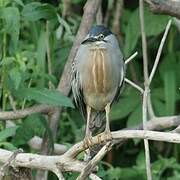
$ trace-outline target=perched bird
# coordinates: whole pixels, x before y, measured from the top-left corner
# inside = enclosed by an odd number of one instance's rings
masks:
[[[72,79],[72,89],[74,98],[76,103],[79,107],[87,122],[84,143],[88,145],[91,141],[92,136],[91,129],[94,126],[98,127],[101,121],[101,115],[105,110],[106,118],[106,124],[104,133],[106,134],[107,138],[111,138],[111,135],[109,121],[109,114],[111,105],[114,101],[114,100],[118,99],[123,82],[125,74],[125,70],[124,65],[123,56],[119,47],[117,39],[115,35],[106,27],[102,25],[97,25],[92,27],[88,34],[82,42],[77,52],[72,68],[73,68]]]

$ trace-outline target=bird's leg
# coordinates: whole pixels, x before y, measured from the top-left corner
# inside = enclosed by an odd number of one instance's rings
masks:
[[[91,132],[89,128],[90,124],[90,118],[91,110],[91,106],[90,108],[87,104],[87,110],[86,108],[87,112],[87,121],[85,134],[84,143],[84,147],[89,147],[92,141],[92,136]]]
[[[111,132],[110,129],[109,115],[110,109],[110,103],[108,103],[105,108],[106,116],[106,125],[104,133],[105,133],[106,139],[107,140],[111,140],[112,138]]]

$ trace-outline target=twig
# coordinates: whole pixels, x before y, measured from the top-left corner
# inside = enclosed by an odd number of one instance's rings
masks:
[[[46,24],[46,44],[47,58],[48,70],[48,74],[51,75],[52,75],[52,68],[51,57],[51,53],[49,43],[49,33],[50,35],[49,28],[49,21],[47,21]],[[51,81],[49,81],[49,89],[53,89],[54,87]]]
[[[84,169],[83,169],[81,173],[77,178],[76,180],[84,180],[89,176],[91,172],[98,163],[110,149],[111,145],[111,142],[109,142],[104,146],[100,149],[100,150],[94,157],[91,161],[90,160]]]
[[[53,171],[55,173],[59,180],[65,180],[65,179],[61,171],[58,170],[60,169],[57,169]]]
[[[143,123],[143,129],[146,130],[147,130],[146,124],[147,122],[147,105],[149,89],[146,86],[143,94],[143,103],[142,107]],[[146,164],[147,178],[148,180],[152,180],[151,166],[150,161],[149,143],[147,139],[144,139],[145,152]]]
[[[147,46],[145,30],[144,21],[144,7],[143,0],[139,0],[139,8],[140,24],[141,30],[142,44],[143,58],[143,62],[144,80],[144,87],[145,87],[143,95],[142,113],[143,119],[143,127],[146,131],[146,123],[148,119],[147,114],[148,101],[149,91],[149,86],[148,69],[148,63],[147,50]],[[144,139],[145,154],[146,164],[146,168],[147,178],[148,180],[152,180],[151,166],[150,161],[149,143],[147,139]]]
[[[160,59],[163,47],[169,31],[172,21],[173,20],[169,20],[167,26],[166,24],[166,28],[162,39],[161,40],[160,46],[159,46],[155,61],[153,67],[153,68],[150,74],[149,79],[149,84],[150,84],[153,78],[157,68],[158,62],[159,64],[159,59]]]
[[[92,180],[103,180],[95,174],[91,173],[93,174],[90,174],[89,178]]]
[[[148,64],[147,49],[147,45],[145,32],[144,23],[144,9],[143,0],[139,0],[139,8],[140,24],[141,29],[142,43],[143,59],[143,63],[144,79],[145,83],[148,83]]]
[[[131,61],[137,56],[138,52],[137,51],[127,59],[126,58],[125,63],[126,65]]]
[[[126,78],[125,77],[125,82],[129,84],[133,87],[139,91],[141,91],[139,92],[143,94],[144,90],[139,86],[130,80]]]

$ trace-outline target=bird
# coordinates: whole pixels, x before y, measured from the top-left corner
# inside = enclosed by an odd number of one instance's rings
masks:
[[[92,127],[99,127],[102,121],[103,116],[101,116],[104,112],[105,114],[106,123],[104,132],[106,136],[107,140],[112,139],[110,128],[109,115],[112,103],[119,99],[119,96],[124,83],[125,71],[125,64],[123,59],[123,55],[120,49],[117,38],[111,31],[111,30],[103,25],[96,25],[91,28],[89,32],[83,40],[80,45],[78,49],[72,65],[72,78],[71,85],[75,103],[79,108],[86,120],[86,126],[84,142],[85,145],[89,146],[92,141]]]

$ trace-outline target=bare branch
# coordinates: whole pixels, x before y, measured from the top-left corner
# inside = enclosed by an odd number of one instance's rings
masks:
[[[110,149],[111,147],[111,142],[109,142],[104,146],[100,149],[100,150],[94,157],[91,161],[90,160],[84,169],[83,169],[81,173],[78,177],[77,180],[86,180],[86,179],[90,174],[91,172],[98,163]]]
[[[23,167],[39,169],[44,170],[49,170],[53,172],[57,172],[57,170],[59,170],[63,172],[67,171],[80,172],[86,167],[86,163],[74,159],[71,155],[73,154],[69,152],[72,152],[77,155],[81,152],[85,150],[84,146],[83,145],[83,141],[80,142],[74,145],[64,154],[60,156],[47,156],[35,154],[27,153],[20,153],[14,158],[13,163],[14,167]],[[112,132],[112,136],[113,140],[126,139],[136,138],[143,139],[147,139],[157,141],[161,141],[173,143],[180,143],[180,135],[179,133],[159,132],[143,130],[119,130],[121,131],[116,131]],[[1,149],[0,150],[0,162],[5,163],[8,161],[11,156],[12,156],[13,152],[7,150]],[[102,133],[92,138],[92,142],[90,146],[94,145],[99,144],[99,140],[100,138],[102,142],[106,140],[106,135]]]
[[[172,20],[169,20],[167,25],[162,39],[159,47],[158,50],[154,64],[152,70],[150,74],[149,80],[149,84],[150,84],[153,78],[157,68],[157,66],[159,62],[159,61],[162,51],[165,41],[167,37],[167,35],[169,31],[171,24]]]
[[[14,152],[13,152],[6,162],[5,162],[3,166],[1,166],[0,171],[0,180],[3,180],[3,178],[6,172],[10,165],[11,166],[12,166],[12,162],[13,162],[17,155],[17,154],[22,152],[22,150],[18,150]]]
[[[180,18],[180,1],[178,0],[145,0],[150,6],[151,10],[156,13],[161,14],[165,14],[173,16],[178,18],[179,20]]]
[[[147,120],[148,122],[148,118],[147,114],[148,112],[147,110],[148,106],[148,102],[149,98],[148,99],[149,93],[149,86],[148,63],[147,48],[147,44],[145,31],[144,18],[144,7],[143,0],[139,0],[139,8],[140,24],[141,30],[142,44],[143,58],[143,62],[144,80],[144,85],[145,89],[143,95],[142,113],[143,119],[143,129],[147,130],[146,126]],[[151,166],[150,161],[149,143],[147,139],[144,139],[145,154],[146,164],[146,168],[147,178],[148,180],[152,180]]]
[[[103,180],[97,176],[98,175],[91,173],[93,174],[90,174],[89,178],[92,180]]]
[[[46,113],[50,112],[53,108],[52,106],[46,105],[35,105],[33,106],[28,108],[22,109],[24,110],[8,111],[1,111],[0,114],[0,120],[11,120],[23,118],[34,113]]]
[[[140,23],[141,31],[142,43],[143,59],[143,66],[144,76],[144,80],[147,85],[148,82],[148,64],[147,49],[147,45],[146,38],[144,22],[144,9],[143,0],[139,0],[139,11]]]
[[[125,77],[125,82],[129,84],[133,87],[139,91],[141,91],[139,92],[143,94],[144,90],[139,86],[130,80],[126,78]]]
[[[137,51],[127,59],[125,61],[126,66],[128,63],[134,59],[134,57],[136,57],[138,53]]]
[[[29,146],[35,150],[40,150],[41,148],[42,140],[43,139],[37,136],[35,136],[28,141]],[[65,153],[67,151],[67,147],[66,146],[61,144],[56,144],[55,142],[54,147],[54,154],[60,155]]]

